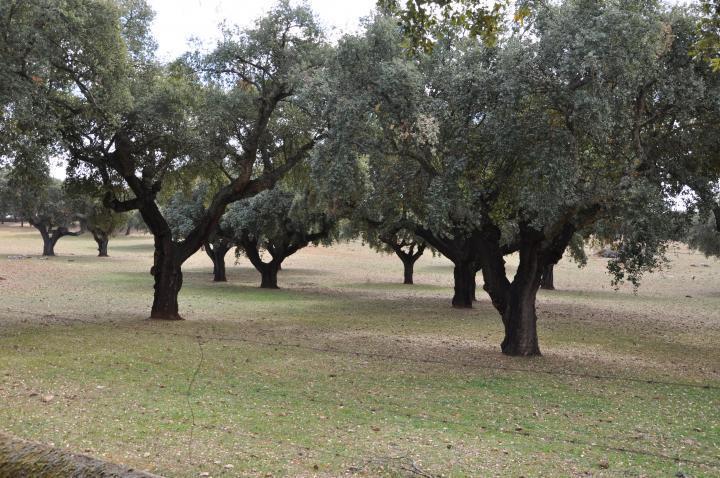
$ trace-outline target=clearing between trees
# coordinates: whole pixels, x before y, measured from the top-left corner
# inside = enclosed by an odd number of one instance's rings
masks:
[[[279,290],[259,289],[259,275],[244,256],[236,266],[228,255],[227,283],[213,282],[211,259],[201,250],[186,262],[181,303],[186,321],[163,323],[146,320],[152,281],[147,271],[153,255],[151,235],[113,238],[108,258],[97,258],[96,244],[87,237],[68,237],[58,244],[55,257],[40,261],[40,238],[34,229],[4,225],[0,233],[0,431],[172,477],[207,476],[719,476],[720,465],[720,262],[679,247],[672,249],[670,270],[648,275],[636,295],[631,288],[611,289],[605,270],[606,259],[591,256],[584,270],[566,258],[555,267],[555,291],[540,291],[538,306],[543,358],[520,359],[500,354],[503,326],[485,293],[471,310],[451,309],[452,263],[426,253],[415,265],[414,285],[403,285],[403,264],[393,255],[380,255],[357,243],[304,249],[286,260],[278,276]],[[517,257],[509,257],[509,269],[516,268]]]

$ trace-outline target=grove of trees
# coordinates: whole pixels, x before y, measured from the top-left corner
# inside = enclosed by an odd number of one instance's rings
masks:
[[[662,267],[667,244],[684,233],[690,245],[717,256],[720,245],[720,74],[717,70],[718,6],[710,1],[691,8],[647,0],[573,0],[511,3],[382,1],[360,31],[330,43],[310,8],[281,0],[250,28],[223,27],[222,38],[210,51],[190,51],[170,63],[158,60],[149,27],[153,14],[145,0],[8,0],[0,3],[0,156],[5,171],[0,178],[0,213],[24,218],[41,232],[48,255],[73,222],[92,233],[101,256],[107,255],[109,236],[137,225],[138,213],[154,240],[152,319],[178,319],[183,263],[202,248],[214,262],[214,281],[226,281],[225,256],[233,249],[251,262],[261,275],[261,287],[276,288],[282,261],[309,244],[329,243],[341,237],[360,237],[379,251],[396,253],[404,265],[404,283],[412,284],[414,264],[426,250],[441,254],[454,263],[454,307],[470,308],[483,289],[504,325],[503,354],[525,356],[540,355],[535,298],[540,287],[553,289],[553,267],[567,252],[581,258],[584,239],[597,238],[618,253],[607,262],[614,283],[638,284],[643,273]],[[67,180],[62,187],[46,173],[53,157],[67,160]],[[506,256],[517,253],[520,263],[512,276],[506,269]]]

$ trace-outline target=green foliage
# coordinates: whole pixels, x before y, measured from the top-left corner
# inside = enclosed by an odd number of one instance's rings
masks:
[[[412,48],[427,52],[431,50],[435,41],[445,33],[444,29],[448,27],[465,29],[471,37],[481,37],[487,44],[493,44],[497,41],[502,21],[502,15],[509,6],[510,1],[504,0],[489,2],[478,0],[378,0],[377,4],[381,11],[397,17],[407,39],[403,44]],[[528,13],[527,7],[522,1],[517,10],[518,19],[524,18]]]
[[[115,234],[128,223],[128,213],[117,213],[111,209],[103,205],[101,201],[96,199],[90,203],[86,208],[83,220],[85,221],[87,227],[90,231],[94,231],[108,237]]]
[[[587,265],[588,259],[587,255],[585,251],[585,241],[584,237],[580,234],[575,233],[573,237],[568,245],[568,251],[571,257],[577,264],[579,268],[585,267]]]
[[[260,248],[273,252],[277,251],[277,256],[305,247],[308,243],[329,245],[334,239],[333,231],[335,224],[334,219],[327,213],[313,204],[312,197],[305,191],[293,192],[278,187],[261,193],[252,198],[234,203],[228,210],[224,218],[223,227],[231,231],[239,244],[248,239]]]
[[[720,218],[720,208],[714,214],[710,214],[706,219],[701,216],[697,216],[689,229],[687,241],[689,246],[694,249],[698,250],[708,257],[720,257],[720,225],[717,223]]]
[[[135,211],[130,213],[126,223],[128,233],[133,230],[147,232],[148,230],[147,226],[144,221],[139,211]]]
[[[720,71],[720,0],[700,0],[700,9],[702,15],[698,23],[698,30],[699,38],[695,44],[691,53],[695,56],[703,60],[708,62],[715,71]]]
[[[80,210],[77,199],[68,195],[59,181],[49,179],[45,185],[34,190],[32,197],[29,201],[20,204],[20,217],[24,218],[33,225],[44,227],[48,229],[63,228],[67,228],[71,226],[74,221],[78,220]]]
[[[339,95],[334,101],[336,128],[316,161],[315,171],[336,203],[345,201],[376,213],[378,218],[403,217],[446,237],[476,234],[486,238],[500,236],[499,248],[511,252],[527,241],[538,241],[545,258],[558,257],[574,235],[601,220],[623,244],[621,256],[612,265],[617,280],[627,279],[636,284],[641,272],[660,266],[664,245],[675,233],[667,200],[669,178],[684,183],[691,163],[706,162],[717,153],[708,148],[688,149],[688,143],[702,138],[695,129],[698,116],[716,101],[711,93],[712,78],[688,59],[696,18],[646,2],[595,2],[569,1],[536,10],[530,37],[515,32],[491,48],[461,35],[443,37],[432,50],[407,57],[401,47],[403,39],[392,18],[379,17],[367,25],[364,36],[347,36],[339,44],[333,83]],[[460,28],[446,21],[445,28]]]
[[[163,214],[171,229],[174,241],[180,241],[186,238],[189,233],[195,228],[202,218],[205,211],[209,188],[206,183],[202,183],[189,194],[181,191],[175,193],[163,209]]]

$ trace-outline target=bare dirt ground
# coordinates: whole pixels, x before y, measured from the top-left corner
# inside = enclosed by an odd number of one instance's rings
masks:
[[[63,238],[55,249],[59,257],[42,260],[39,233],[12,225],[0,229],[0,430],[173,476],[484,476],[720,476],[720,263],[679,246],[672,249],[670,269],[647,276],[637,294],[629,286],[614,291],[604,268],[607,261],[593,256],[583,270],[566,258],[555,268],[556,291],[541,292],[538,305],[542,358],[512,359],[499,354],[502,323],[484,294],[471,312],[450,309],[452,269],[447,259],[426,255],[416,264],[415,286],[402,286],[402,266],[396,257],[379,255],[358,243],[305,249],[284,263],[278,291],[258,290],[259,276],[244,259],[228,268],[228,284],[213,284],[209,259],[201,251],[186,264],[180,309],[186,320],[175,324],[147,321],[153,284],[148,273],[153,251],[149,236],[118,237],[110,242],[110,259],[96,258],[91,237]],[[508,269],[512,272],[517,260],[510,256]]]

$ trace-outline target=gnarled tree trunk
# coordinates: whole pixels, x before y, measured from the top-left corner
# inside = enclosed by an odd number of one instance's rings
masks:
[[[154,278],[154,297],[151,312],[151,319],[174,320],[183,320],[179,314],[178,295],[182,285],[183,278],[181,269],[182,261],[178,254],[177,247],[169,235],[155,235],[155,246],[154,263],[151,269],[151,273]]]
[[[278,289],[277,280],[278,271],[282,262],[287,256],[276,251],[272,255],[272,261],[265,263],[260,256],[259,246],[257,241],[248,237],[243,237],[240,242],[249,260],[261,275],[261,288]]]
[[[576,230],[574,224],[566,223],[551,238],[547,238],[543,232],[533,230],[527,226],[521,226],[520,238],[516,245],[520,258],[518,268],[512,282],[506,278],[503,255],[509,251],[500,246],[500,232],[496,229],[488,232],[481,250],[481,259],[482,271],[485,282],[484,288],[489,294],[495,307],[501,315],[505,330],[505,335],[501,347],[503,354],[518,356],[526,356],[541,355],[537,332],[536,297],[540,286],[542,276],[547,267],[557,264]]]
[[[535,244],[524,244],[520,249],[520,263],[514,279],[510,285],[507,305],[502,315],[502,319],[505,327],[505,336],[501,346],[503,353],[510,355],[528,356],[541,355],[539,345],[537,330],[536,299],[543,269],[539,262],[538,252],[539,246]]]
[[[504,339],[501,344],[501,349],[504,354],[525,356],[540,355],[536,325],[537,319],[535,308],[536,295],[540,283],[541,269],[538,256],[538,244],[531,243],[522,245],[520,252],[520,263],[512,283],[506,278],[505,263],[501,249],[490,244],[483,252],[482,257],[483,262],[481,271],[484,279],[484,288],[490,296],[493,305],[501,315],[505,331]]]
[[[55,256],[54,247],[57,242],[58,238],[54,238],[49,234],[45,228],[41,229],[39,228],[43,241],[43,249],[42,256]]]
[[[43,256],[55,256],[54,248],[61,237],[68,236],[78,236],[79,233],[70,232],[66,227],[58,227],[54,229],[45,222],[38,222],[32,221],[29,223],[39,231],[43,240]]]
[[[96,243],[98,247],[98,257],[108,257],[108,248],[109,238],[108,234],[102,231],[96,229],[92,229],[91,232]]]
[[[210,258],[213,264],[213,282],[227,282],[226,271],[225,257],[231,246],[228,242],[224,241],[207,242],[204,247],[207,254]]]

